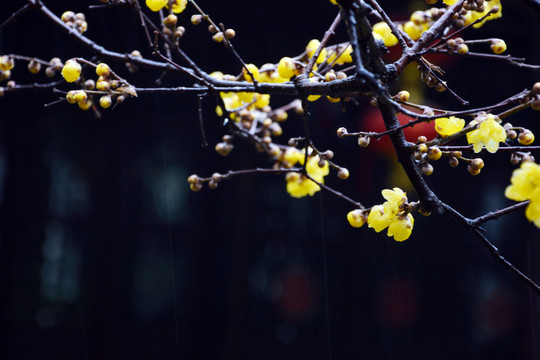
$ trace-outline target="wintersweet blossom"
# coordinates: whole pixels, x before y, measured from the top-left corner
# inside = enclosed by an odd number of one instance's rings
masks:
[[[369,212],[367,223],[368,221],[368,227],[373,228],[377,232],[381,231],[388,227],[391,223],[392,215],[390,212],[386,212],[383,205],[376,205],[371,208],[370,214]]]
[[[375,37],[380,38],[384,42],[385,46],[390,47],[398,44],[398,40],[396,37],[392,32],[390,26],[385,22],[380,22],[373,25],[373,32]],[[376,37],[375,35],[376,33],[377,35]]]
[[[505,129],[500,124],[500,120],[497,116],[490,114],[482,114],[470,123],[469,126],[479,124],[477,129],[467,133],[467,139],[469,144],[473,144],[474,152],[477,153],[481,151],[483,146],[491,153],[495,153],[499,147],[499,143],[505,141],[507,136]]]
[[[169,1],[167,0],[146,0],[146,4],[149,9],[155,12],[156,12],[168,6]],[[172,11],[175,13],[179,13],[183,12],[187,4],[187,0],[175,0],[173,4],[172,5]]]
[[[293,197],[300,198],[308,195],[313,196],[316,192],[320,191],[320,187],[318,183],[324,184],[324,178],[329,172],[329,166],[327,161],[322,161],[323,167],[319,166],[320,159],[318,155],[310,155],[307,160],[306,169],[307,173],[314,181],[302,174],[297,172],[291,172],[286,175],[287,187],[287,192]],[[293,166],[297,163],[303,165],[304,161],[305,153],[293,148],[289,148],[284,155],[286,166]]]
[[[403,241],[409,238],[412,232],[414,221],[412,214],[408,213],[409,214],[397,216],[388,228],[387,236],[393,236],[396,241]]]
[[[532,222],[538,227],[540,227],[540,165],[529,161],[527,162],[523,162],[520,168],[515,170],[514,171],[511,178],[511,185],[508,186],[505,191],[505,196],[510,199],[517,201],[521,201],[530,200],[525,213],[528,220]]]
[[[371,208],[367,221],[369,227],[373,228],[376,232],[380,232],[386,228],[388,228],[387,234],[389,237],[393,236],[396,241],[403,241],[409,238],[412,232],[414,221],[413,216],[404,208],[407,201],[406,193],[397,187],[392,190],[386,189],[381,192],[386,201],[381,205],[376,205]]]
[[[452,116],[448,117],[450,118],[446,117],[439,118],[435,120],[435,129],[441,136],[446,137],[454,134],[462,130],[465,124],[465,120]]]
[[[146,0],[146,4],[149,9],[155,12],[159,11],[160,10],[166,6],[168,2],[168,0]]]

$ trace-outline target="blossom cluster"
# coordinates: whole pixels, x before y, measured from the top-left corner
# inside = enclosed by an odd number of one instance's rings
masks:
[[[473,28],[478,28],[485,24],[486,21],[496,19],[502,17],[502,8],[500,0],[486,0],[482,6],[471,7],[462,9],[457,15],[454,20],[454,24],[459,27],[463,27],[472,24]],[[429,29],[438,18],[444,14],[445,8],[440,9],[435,7],[424,11],[418,10],[412,13],[409,20],[398,24],[397,28],[407,34],[414,41],[419,40],[423,33]],[[380,22],[373,25],[373,36],[377,39],[381,39],[388,48],[398,44],[397,38],[390,27],[386,22]],[[458,0],[443,0],[444,4],[449,5],[453,5]],[[499,43],[496,51],[504,52],[501,47],[506,48],[505,44]]]
[[[510,199],[517,201],[530,201],[526,209],[525,214],[528,220],[535,223],[533,224],[540,228],[540,165],[530,161],[526,161],[521,164],[520,168],[514,171],[511,178],[511,185],[508,186],[505,191],[505,196]]]
[[[329,174],[329,166],[327,161],[320,158],[319,155],[308,153],[307,162],[305,168],[305,170],[310,179],[304,174],[300,172],[290,172],[286,174],[287,191],[292,197],[299,198],[309,195],[309,196],[313,196],[316,192],[320,191],[320,187],[317,183],[324,184],[324,177]],[[289,147],[284,151],[282,158],[282,163],[287,167],[292,167],[297,164],[304,165],[305,157],[305,150],[301,151],[295,148]]]
[[[406,193],[396,186],[393,190],[387,189],[382,190],[382,195],[386,200],[383,204],[374,206],[368,211],[356,209],[348,213],[347,219],[352,227],[360,227],[367,221],[368,227],[373,228],[376,232],[380,232],[388,227],[387,236],[392,237],[397,241],[403,241],[409,238],[412,232],[414,223],[414,219],[412,215],[409,211]],[[367,218],[365,214],[369,211]]]

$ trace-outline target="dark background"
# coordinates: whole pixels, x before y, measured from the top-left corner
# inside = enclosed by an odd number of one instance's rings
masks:
[[[323,192],[311,198],[293,199],[287,195],[283,177],[250,175],[221,183],[218,189],[191,193],[185,178],[194,172],[205,177],[215,172],[269,165],[247,145],[237,142],[231,156],[222,159],[212,148],[223,134],[210,99],[203,104],[204,123],[210,146],[202,149],[194,96],[140,96],[103,113],[99,119],[66,103],[44,108],[58,96],[49,91],[8,94],[0,99],[0,287],[0,359],[535,359],[540,355],[539,296],[494,260],[477,239],[449,219],[435,214],[426,219],[417,213],[412,238],[401,244],[370,229],[351,229],[344,219],[351,206]],[[200,5],[217,20],[236,30],[235,47],[245,60],[259,65],[300,53],[310,39],[321,37],[337,12],[327,1],[200,1]],[[383,143],[361,150],[352,139],[338,140],[334,133],[342,125],[354,130],[377,121],[367,104],[349,105],[345,114],[338,105],[320,101],[312,105],[313,138],[320,147],[334,149],[337,163],[349,167],[352,176],[345,183],[331,174],[326,182],[368,205],[382,203],[381,189],[407,185]],[[472,178],[463,165],[454,170],[441,160],[428,180],[443,200],[472,217],[513,203],[502,195],[513,169],[506,154],[487,155],[482,175]],[[531,86],[539,78],[536,72],[516,69],[504,63],[470,59],[432,58],[447,71],[446,78],[452,88],[475,107],[494,103]],[[0,52],[50,58],[93,57],[88,51],[65,36],[40,15],[31,12],[0,34]],[[150,58],[136,15],[128,9],[86,9],[90,1],[46,1],[58,15],[66,10],[85,11],[89,25],[87,35],[107,48],[126,53],[137,48]],[[503,18],[467,34],[468,38],[503,37],[511,54],[540,65],[538,14],[516,1],[503,1]],[[487,235],[509,260],[539,282],[539,231],[519,212],[486,225]],[[237,73],[241,67],[222,47],[210,41],[207,30],[189,25],[190,8],[179,17],[188,29],[182,46],[204,70]],[[413,74],[401,86],[415,90],[413,95],[432,105],[457,109],[461,107],[448,93],[438,94],[420,85]],[[113,69],[139,87],[151,84],[160,74],[142,71],[132,76],[121,64],[109,63]],[[423,1],[400,7],[382,1],[394,19],[404,20],[412,10],[427,8]],[[529,110],[510,118],[513,124],[539,130],[537,113]],[[21,84],[45,80],[44,75],[30,76],[18,61],[13,78]],[[284,127],[283,139],[300,135],[300,119],[292,114]],[[0,3],[0,23],[24,2],[4,1]],[[282,105],[291,99],[272,96],[272,105]],[[180,78],[166,77],[163,85],[183,83]],[[341,27],[336,41],[346,39]],[[417,199],[409,188],[409,199]]]

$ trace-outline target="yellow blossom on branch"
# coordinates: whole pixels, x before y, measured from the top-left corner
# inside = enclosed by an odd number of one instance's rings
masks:
[[[155,12],[159,11],[160,10],[166,6],[168,2],[168,0],[146,0],[146,4],[149,9]]]
[[[477,153],[481,151],[483,146],[491,153],[495,153],[499,147],[499,143],[505,141],[507,135],[505,129],[500,124],[500,120],[497,116],[490,114],[484,114],[479,116],[469,124],[469,126],[479,124],[477,129],[467,133],[467,139],[469,144],[473,144],[474,152]]]
[[[155,12],[156,12],[168,6],[169,1],[167,0],[146,0],[146,4],[149,9]],[[172,5],[172,11],[175,13],[179,13],[183,12],[187,4],[187,0],[175,0]]]
[[[454,134],[462,130],[465,124],[465,120],[452,116],[448,118],[446,117],[439,118],[435,120],[435,129],[441,136],[446,137]]]
[[[505,191],[505,196],[510,199],[517,201],[521,201],[530,200],[525,213],[528,220],[535,223],[536,226],[540,228],[540,165],[529,161],[527,162],[523,162],[520,168],[515,170],[514,171],[511,178],[511,185],[508,186]]]
[[[398,44],[398,40],[396,37],[392,32],[390,26],[385,22],[380,22],[373,25],[373,33],[376,38],[379,38],[384,42],[385,46],[390,47]]]
[[[412,232],[414,221],[412,214],[408,213],[409,214],[397,216],[388,228],[388,237],[393,236],[396,241],[403,241],[409,238]]]
[[[293,197],[300,198],[308,195],[313,196],[316,192],[320,191],[320,187],[318,183],[324,184],[324,178],[329,172],[329,166],[326,160],[321,161],[318,155],[309,155],[306,166],[306,172],[314,181],[313,181],[303,174],[296,172],[291,172],[286,175],[287,187],[287,192]],[[303,166],[304,160],[304,151],[298,151],[297,149],[291,148],[292,150],[287,150],[285,155],[287,166],[289,165],[294,166],[296,162]]]
[[[367,220],[369,227],[373,228],[376,232],[380,232],[386,228],[388,228],[387,234],[389,237],[393,236],[396,241],[403,241],[409,238],[412,232],[414,222],[414,218],[406,209],[407,197],[405,192],[397,187],[392,190],[386,189],[382,191],[382,195],[387,201],[381,205],[377,205],[372,207]]]

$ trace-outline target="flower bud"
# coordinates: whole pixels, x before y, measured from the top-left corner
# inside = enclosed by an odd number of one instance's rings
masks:
[[[533,143],[535,139],[535,137],[533,133],[529,130],[527,129],[525,129],[519,133],[518,140],[522,145],[529,145]]]
[[[194,14],[196,15],[192,15],[191,19],[191,23],[194,25],[197,25],[201,23],[203,18],[202,15],[198,14]]]
[[[370,143],[370,138],[366,136],[360,136],[358,139],[358,145],[361,147],[367,147]]]
[[[349,177],[349,173],[348,169],[344,168],[340,168],[338,171],[337,175],[340,179],[344,180],[348,178]]]

